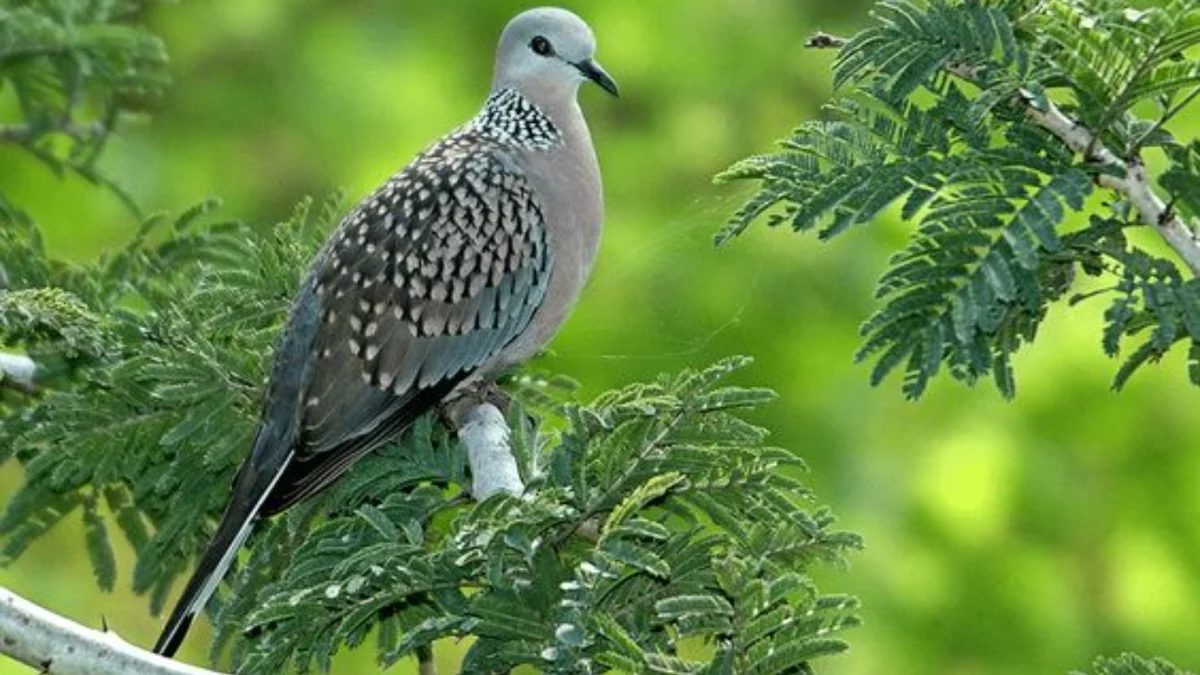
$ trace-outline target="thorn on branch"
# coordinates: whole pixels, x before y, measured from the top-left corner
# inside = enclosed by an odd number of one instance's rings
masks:
[[[807,40],[804,44],[805,48],[816,49],[840,49],[846,45],[848,40],[844,38],[819,31]]]

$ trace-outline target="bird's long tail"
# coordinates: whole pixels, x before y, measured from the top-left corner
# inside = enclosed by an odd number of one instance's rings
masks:
[[[269,476],[257,475],[250,466],[245,466],[235,479],[233,493],[216,531],[183,591],[154,647],[154,653],[170,657],[177,651],[194,619],[203,609],[236,558],[238,552],[249,536],[264,504],[290,461],[290,455],[280,467]]]

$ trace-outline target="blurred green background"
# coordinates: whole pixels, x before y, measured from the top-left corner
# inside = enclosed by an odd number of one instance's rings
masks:
[[[870,2],[777,0],[582,0],[567,4],[590,21],[599,37],[601,61],[622,85],[623,99],[611,100],[593,87],[581,94],[605,173],[608,217],[602,255],[584,299],[542,366],[581,380],[585,394],[740,352],[759,359],[742,380],[778,389],[783,399],[759,415],[778,442],[807,458],[818,493],[869,546],[845,568],[820,571],[822,589],[856,594],[864,601],[866,625],[848,634],[853,649],[819,668],[827,674],[1064,674],[1102,653],[1136,650],[1200,669],[1200,418],[1181,355],[1142,373],[1118,396],[1107,387],[1116,366],[1100,353],[1100,304],[1054,310],[1037,344],[1018,359],[1018,399],[1007,404],[987,385],[970,391],[943,379],[920,403],[904,402],[896,382],[871,390],[866,369],[852,364],[858,325],[872,309],[872,285],[906,231],[889,219],[828,244],[761,228],[717,251],[710,240],[746,192],[712,185],[712,175],[747,154],[765,151],[797,121],[815,116],[828,96],[831,54],[806,51],[801,42],[816,29],[849,34],[867,22]],[[266,225],[286,217],[297,200],[344,189],[351,200],[364,195],[429,142],[474,113],[486,93],[493,44],[503,24],[525,3],[333,0],[192,0],[156,6],[148,20],[171,50],[176,85],[151,118],[124,123],[101,164],[147,208],[178,211],[213,194],[225,199],[224,215]],[[78,522],[72,520],[0,574],[0,583],[60,613],[96,627],[102,618],[132,643],[150,644],[160,624],[127,589],[131,555],[122,552],[123,590],[107,596],[96,590],[82,550]],[[115,199],[77,179],[59,180],[16,149],[0,146],[0,189],[40,221],[56,254],[83,260],[127,239],[136,223]],[[337,673],[374,673],[370,648],[337,660]],[[200,629],[181,656],[202,663],[208,634]],[[11,495],[21,476],[12,464],[0,471],[0,490]],[[1200,133],[1200,116],[1193,113],[1174,127],[1185,138]],[[451,672],[455,648],[445,646],[442,672]],[[31,672],[3,661],[0,674]],[[11,119],[11,102],[0,98],[0,110]],[[393,672],[416,672],[407,662]]]

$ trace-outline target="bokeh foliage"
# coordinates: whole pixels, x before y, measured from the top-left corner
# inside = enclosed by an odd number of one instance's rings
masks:
[[[67,170],[114,191],[134,210],[137,204],[97,168],[97,161],[120,116],[145,109],[162,95],[170,81],[166,51],[162,41],[135,21],[148,3],[141,0],[101,0],[93,2],[22,2],[7,0],[0,4],[0,89],[9,91],[21,113],[19,123],[0,127],[0,140],[22,147],[60,177]],[[0,193],[0,208],[5,204]]]
[[[711,249],[711,235],[742,198],[709,187],[711,176],[741,157],[760,151],[797,120],[815,118],[828,97],[833,54],[805,51],[802,40],[818,28],[849,35],[869,24],[869,2],[799,3],[789,0],[607,0],[568,3],[593,22],[601,39],[601,60],[623,85],[624,99],[614,104],[585,91],[584,101],[605,169],[610,223],[594,281],[544,366],[579,379],[584,397],[734,353],[754,353],[757,363],[734,380],[776,387],[784,400],[753,413],[755,423],[774,430],[774,443],[800,451],[814,468],[809,480],[870,543],[869,554],[855,556],[853,571],[822,582],[860,595],[871,610],[848,658],[825,662],[827,672],[1068,672],[1102,654],[1126,649],[1171,655],[1184,665],[1200,662],[1195,636],[1200,588],[1200,504],[1194,498],[1200,463],[1186,446],[1200,431],[1178,353],[1134,379],[1119,398],[1106,394],[1113,367],[1092,345],[1103,318],[1098,302],[1048,314],[1038,347],[1015,355],[1022,397],[1010,405],[985,388],[966,392],[939,376],[917,406],[891,388],[872,389],[851,363],[859,324],[872,312],[871,287],[909,230],[890,209],[869,227],[821,246],[753,231],[721,251]],[[221,211],[267,228],[306,194],[364,194],[421,147],[479,106],[498,26],[527,3],[505,0],[472,6],[421,0],[399,4],[306,0],[194,1],[150,7],[143,17],[170,47],[175,86],[155,108],[154,119],[125,118],[97,164],[148,208],[176,210],[216,193],[226,201]],[[138,226],[122,203],[68,173],[61,180],[12,144],[0,144],[0,190],[17,200],[42,224],[48,250],[75,261],[124,247]],[[149,643],[159,626],[125,582],[134,559],[118,537],[113,544],[120,574],[113,595],[99,594],[79,550],[82,517],[71,517],[0,575],[0,581],[88,624],[103,616],[130,641]],[[336,660],[338,671],[369,672],[374,649]],[[0,493],[15,492],[21,476],[11,461],[0,477]],[[1186,113],[1173,124],[1176,135],[1195,137],[1200,120]],[[8,88],[0,91],[5,124],[20,114]],[[187,653],[200,662],[206,641],[199,632]],[[1132,238],[1168,257],[1152,237]]]

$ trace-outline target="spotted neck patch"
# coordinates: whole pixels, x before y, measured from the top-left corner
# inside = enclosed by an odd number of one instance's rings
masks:
[[[480,112],[470,124],[470,128],[486,137],[527,150],[549,150],[561,146],[562,134],[549,117],[533,103],[513,89],[504,89],[491,94]]]

